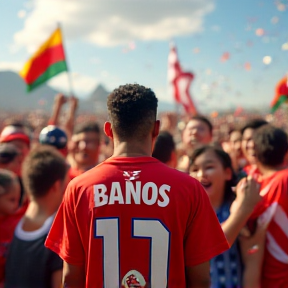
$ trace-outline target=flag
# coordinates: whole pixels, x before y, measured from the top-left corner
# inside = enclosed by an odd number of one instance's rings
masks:
[[[186,113],[197,114],[197,111],[189,91],[190,85],[194,78],[194,74],[190,72],[184,72],[181,67],[180,63],[178,59],[176,47],[172,44],[168,58],[168,80],[172,86],[174,99],[176,103],[181,104],[185,110]]]
[[[52,34],[48,40],[44,43],[41,46],[29,60],[25,64],[23,68],[19,74],[23,78],[27,85],[27,91],[30,91],[49,80],[49,79],[62,72],[68,70],[65,58],[64,48],[63,47],[62,36],[60,28],[57,28]]]
[[[271,107],[271,112],[274,113],[282,104],[288,100],[288,77],[286,76],[285,76],[278,82],[275,88],[275,95],[270,105]]]

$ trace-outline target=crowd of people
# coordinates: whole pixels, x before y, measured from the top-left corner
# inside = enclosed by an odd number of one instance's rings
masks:
[[[193,287],[230,288],[288,287],[288,143],[285,111],[280,109],[275,115],[250,114],[213,116],[201,115],[178,115],[172,112],[157,114],[157,98],[152,90],[137,84],[127,84],[117,88],[107,97],[108,121],[106,115],[82,115],[78,113],[78,99],[60,94],[56,95],[53,108],[50,115],[33,111],[28,115],[1,114],[0,151],[0,287],[11,288],[72,287]]]

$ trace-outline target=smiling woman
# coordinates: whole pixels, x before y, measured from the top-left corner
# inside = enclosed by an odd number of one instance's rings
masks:
[[[190,166],[189,171],[191,176],[196,178],[201,183],[208,195],[211,203],[216,213],[223,230],[228,241],[231,246],[229,250],[217,256],[210,261],[211,287],[244,287],[242,281],[243,276],[241,256],[238,244],[237,236],[252,212],[255,204],[261,199],[257,191],[252,189],[245,195],[250,197],[240,197],[238,208],[230,213],[230,208],[236,196],[232,189],[236,184],[236,178],[234,174],[230,157],[227,153],[220,149],[212,146],[207,145],[199,148],[195,149],[190,159]]]

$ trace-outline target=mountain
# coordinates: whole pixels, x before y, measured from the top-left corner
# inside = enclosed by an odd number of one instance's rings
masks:
[[[108,95],[110,94],[110,92],[106,90],[106,88],[101,84],[100,83],[90,95],[88,98],[88,101],[89,103],[93,102],[95,106],[96,111],[97,111],[101,112],[106,111],[107,107],[106,103]],[[175,111],[175,105],[169,102],[161,101],[159,101],[158,106],[158,108],[159,112],[168,111]]]
[[[0,71],[0,106],[1,110],[16,111],[25,111],[37,109],[41,109],[51,111],[54,99],[54,97],[58,92],[55,90],[44,84],[37,88],[31,92],[27,93],[26,90],[26,85],[20,76],[16,73],[8,71]]]
[[[107,104],[107,98],[110,93],[111,92],[107,91],[105,87],[101,84],[100,83],[90,95],[87,100],[87,103],[93,103],[94,108],[96,113],[99,112],[106,112],[107,108],[106,102]]]
[[[59,92],[49,87],[48,85],[44,84],[29,93],[26,92],[26,85],[22,79],[17,73],[9,71],[0,71],[0,110],[4,110],[16,112],[23,112],[31,110],[40,109],[51,113],[55,95]],[[79,112],[100,113],[106,113],[107,106],[106,105],[107,97],[110,92],[100,83],[91,93],[87,98],[79,99]],[[176,106],[168,102],[159,101],[159,112],[168,111],[174,111]]]

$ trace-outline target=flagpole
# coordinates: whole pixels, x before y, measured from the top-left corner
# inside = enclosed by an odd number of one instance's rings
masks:
[[[63,34],[61,24],[60,22],[57,22],[57,28],[60,29],[62,36],[62,38],[63,48],[66,60],[67,71],[66,73],[68,81],[68,92],[69,96],[74,96],[73,86],[72,83],[72,79],[71,72],[69,68],[70,68],[68,64],[68,60],[66,52]]]

